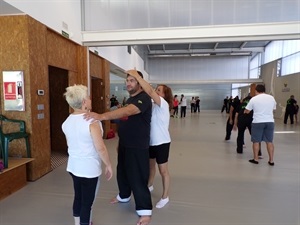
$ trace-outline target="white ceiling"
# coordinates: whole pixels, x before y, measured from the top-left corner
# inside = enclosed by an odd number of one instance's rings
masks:
[[[134,46],[140,52],[146,52],[148,57],[175,56],[181,55],[188,56],[245,55],[253,55],[264,50],[265,46],[272,40],[300,38],[300,0],[138,0],[103,0],[99,1],[85,0],[85,31],[83,44],[87,46],[128,45]],[[269,25],[287,23],[297,23],[293,28],[293,34],[286,32],[285,28],[276,27],[268,29]],[[249,34],[243,36],[245,28],[249,30]]]
[[[84,6],[82,18],[84,19],[83,28],[86,32],[84,36],[83,44],[87,46],[129,45],[134,47],[144,57],[196,56],[237,55],[253,55],[264,50],[265,46],[272,40],[285,39],[300,39],[300,0],[97,0],[83,0]],[[0,0],[0,15],[7,14],[22,14],[22,12],[2,0]],[[275,24],[284,24],[293,23],[293,34],[288,29],[277,26],[272,30],[267,28]],[[93,39],[89,37],[93,34],[99,35]],[[247,35],[241,35],[249,30]],[[260,27],[261,23],[265,26]],[[278,31],[278,35],[274,35]]]

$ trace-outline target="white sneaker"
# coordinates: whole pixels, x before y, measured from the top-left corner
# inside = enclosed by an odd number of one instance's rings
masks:
[[[168,197],[164,199],[161,198],[159,202],[156,204],[156,208],[161,208],[165,206],[169,201],[169,197]]]
[[[153,185],[152,185],[148,187],[150,192],[152,192],[154,189]]]

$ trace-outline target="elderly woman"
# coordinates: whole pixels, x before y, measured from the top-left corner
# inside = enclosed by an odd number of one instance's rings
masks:
[[[102,138],[103,132],[101,122],[93,120],[88,121],[83,118],[83,115],[91,109],[91,101],[88,92],[87,87],[82,85],[76,85],[66,88],[64,95],[70,107],[74,109],[74,112],[69,115],[62,125],[62,129],[66,137],[69,157],[68,159],[67,170],[70,174],[73,180],[74,191],[73,214],[75,222],[75,225],[87,225],[92,224],[91,219],[91,210],[99,185],[99,177],[102,173],[101,164],[101,160],[105,165],[105,173],[107,180],[110,180],[112,176],[112,168],[107,149]]]

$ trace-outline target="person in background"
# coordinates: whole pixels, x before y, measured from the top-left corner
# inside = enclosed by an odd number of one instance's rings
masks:
[[[184,95],[182,93],[181,97],[179,105],[180,103],[180,112],[181,116],[180,116],[181,118],[186,116],[186,113],[187,101]]]
[[[119,124],[118,131],[119,140],[118,147],[117,181],[119,189],[119,194],[111,200],[111,203],[122,203],[129,202],[131,198],[131,193],[133,193],[135,204],[136,212],[139,217],[137,225],[145,225],[150,224],[152,212],[152,204],[151,195],[148,186],[149,175],[150,171],[149,154],[150,132],[150,127],[152,111],[152,107],[151,98],[145,93],[137,80],[129,74],[127,74],[126,83],[126,87],[130,96],[126,102],[126,106],[112,111],[99,114],[92,112],[86,113],[85,116],[86,120],[93,118],[101,121],[104,120],[110,120],[122,118]],[[139,71],[136,72],[143,78],[143,74]]]
[[[126,104],[126,97],[124,97],[122,102],[122,106],[125,106]]]
[[[226,125],[226,132],[225,141],[226,141],[230,140],[231,136],[231,134],[234,124],[235,115],[238,108],[240,104],[240,101],[238,96],[236,96],[233,101],[230,105],[229,116]]]
[[[294,99],[294,95],[291,95],[289,99],[287,100],[285,113],[284,118],[284,124],[287,124],[288,116],[290,119],[290,123],[293,124],[294,122],[294,117],[296,110],[297,101]]]
[[[172,97],[173,99],[172,90],[168,86],[161,84],[157,86],[156,90],[153,90],[149,83],[144,80],[137,72],[136,70],[131,70],[126,72],[136,78],[142,87],[145,92],[151,97],[153,101],[152,112],[151,124],[150,139],[150,147],[149,151],[150,157],[150,175],[148,183],[149,189],[151,191],[153,191],[153,183],[156,171],[156,162],[158,165],[159,171],[162,178],[163,188],[163,193],[160,199],[156,205],[156,208],[161,208],[165,206],[169,201],[169,195],[170,177],[168,169],[168,162],[170,147],[171,140],[169,130],[170,111],[172,108]]]
[[[191,113],[195,112],[195,106],[196,102],[195,97],[192,97],[190,104],[191,108]]]
[[[228,102],[229,100],[227,95],[226,97],[223,101],[223,105],[221,111],[221,113],[223,113],[224,109],[227,114],[228,112]]]
[[[62,125],[62,129],[66,137],[69,156],[67,166],[67,170],[70,174],[73,180],[74,191],[73,212],[75,223],[75,225],[85,225],[92,224],[91,217],[91,209],[96,196],[100,180],[99,177],[102,173],[101,164],[101,160],[105,165],[105,169],[104,173],[108,181],[111,179],[113,172],[107,149],[103,141],[103,131],[101,122],[97,121],[86,121],[83,115],[91,109],[91,101],[88,95],[87,87],[82,85],[75,85],[67,88],[64,95],[69,105],[74,111],[64,122]]]
[[[299,106],[300,105],[296,104],[295,109],[295,122],[298,123],[298,118]]]
[[[230,97],[227,104],[227,113],[231,112],[230,111],[231,106],[234,100],[232,96],[230,96]]]
[[[174,95],[173,102],[173,116],[171,117],[178,117],[178,108],[179,104],[178,97],[177,95]]]
[[[110,99],[110,107],[112,107],[116,104],[115,103],[117,100],[116,95],[115,97],[114,93]]]
[[[248,161],[254,164],[258,164],[258,158],[259,158],[258,154],[260,146],[259,147],[260,142],[265,141],[266,143],[269,159],[268,163],[270,166],[274,166],[274,147],[273,143],[274,129],[275,125],[273,111],[276,110],[276,102],[273,96],[265,94],[265,86],[261,84],[258,84],[255,89],[255,96],[251,98],[245,109],[245,113],[250,113],[253,109],[253,119],[251,127],[251,140],[253,144],[253,152],[254,158]]]
[[[200,99],[197,95],[196,99],[195,108],[194,112],[200,112]]]

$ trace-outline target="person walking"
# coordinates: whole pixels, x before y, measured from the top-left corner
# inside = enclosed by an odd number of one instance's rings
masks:
[[[253,119],[251,127],[251,138],[253,150],[253,159],[249,160],[250,163],[256,164],[260,163],[258,161],[259,143],[263,141],[266,142],[267,152],[268,150],[269,159],[268,163],[270,166],[274,166],[274,143],[273,145],[274,129],[275,125],[273,112],[276,108],[276,102],[273,96],[269,95],[265,93],[265,85],[258,84],[255,89],[255,96],[251,98],[245,109],[245,113],[250,113],[253,109]]]
[[[113,172],[107,149],[102,138],[103,132],[101,122],[97,121],[86,121],[83,115],[91,109],[91,101],[89,96],[87,87],[82,85],[75,85],[67,88],[64,95],[70,107],[74,109],[74,112],[70,114],[68,118],[62,123],[62,129],[66,137],[69,157],[68,156],[67,170],[72,177],[74,189],[73,213],[75,225],[88,225],[92,223],[91,209],[96,196],[99,184],[99,177],[102,173],[101,164],[101,160],[105,165],[105,175],[108,181],[111,179]]]
[[[230,140],[231,136],[231,133],[234,125],[235,115],[240,104],[240,100],[238,96],[236,96],[230,106],[229,114],[228,119],[226,125],[226,130],[225,141],[226,141]]]
[[[295,122],[298,123],[298,118],[299,106],[300,105],[296,104],[295,109]]]
[[[290,119],[290,123],[293,124],[294,122],[294,116],[296,112],[296,108],[297,102],[294,98],[294,95],[291,95],[289,99],[287,100],[285,113],[284,118],[284,124],[287,124],[288,116]]]
[[[223,105],[221,111],[221,113],[223,113],[224,109],[227,114],[228,112],[228,102],[229,100],[227,95],[226,97],[223,101]]]
[[[178,111],[179,103],[178,96],[176,95],[174,95],[173,102],[173,117],[179,118],[178,117]]]
[[[156,208],[161,208],[165,206],[169,201],[169,195],[170,177],[168,167],[168,162],[171,140],[169,129],[170,111],[172,108],[172,92],[171,88],[163,84],[158,85],[155,92],[148,82],[146,82],[143,78],[139,76],[136,70],[131,70],[126,72],[135,77],[142,87],[145,92],[151,97],[153,101],[150,136],[150,147],[149,151],[150,157],[150,175],[148,183],[149,189],[151,191],[153,191],[153,184],[156,171],[156,163],[157,163],[162,180],[163,186],[163,192],[160,200],[156,203]]]
[[[150,224],[152,212],[152,204],[151,195],[148,186],[150,164],[149,159],[150,128],[152,108],[151,98],[145,93],[137,80],[129,74],[127,74],[126,83],[126,87],[130,96],[126,102],[126,106],[110,112],[106,112],[102,114],[98,114],[94,112],[85,113],[86,120],[92,119],[103,120],[110,120],[122,118],[127,118],[121,120],[119,124],[118,131],[119,140],[118,147],[117,181],[119,189],[119,194],[111,200],[111,203],[125,202],[129,202],[131,198],[131,193],[133,193],[135,204],[136,212],[139,217],[137,225],[145,225]],[[139,71],[136,72],[143,78],[143,74]]]
[[[187,101],[184,95],[182,93],[180,101],[180,115],[181,119],[182,117],[186,117],[186,113]]]
[[[200,110],[200,99],[197,95],[196,99],[195,108],[194,112],[198,112],[199,114]]]
[[[192,97],[190,104],[191,108],[191,113],[195,112],[195,106],[196,102],[195,97]]]
[[[234,124],[233,130],[238,131],[237,140],[237,146],[236,150],[238,154],[242,154],[243,153],[243,149],[245,144],[244,139],[244,133],[247,128],[251,136],[251,126],[253,118],[253,110],[249,113],[248,114],[244,113],[246,105],[247,105],[251,98],[251,96],[249,95],[243,99],[241,103],[237,108],[235,115]],[[259,146],[259,150],[258,154],[259,158],[262,158],[262,155],[260,145]]]

